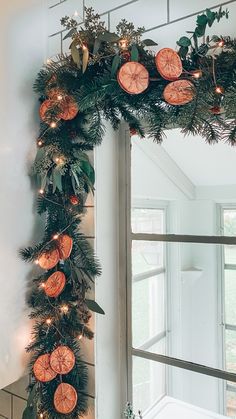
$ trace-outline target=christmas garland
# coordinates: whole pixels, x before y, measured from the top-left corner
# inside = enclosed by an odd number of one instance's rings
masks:
[[[22,418],[77,418],[83,416],[87,409],[87,368],[80,356],[80,339],[93,339],[93,333],[88,326],[92,311],[105,314],[96,302],[87,298],[88,292],[101,270],[86,237],[80,232],[80,224],[87,196],[94,191],[95,174],[87,153],[102,141],[104,131],[103,120],[108,120],[116,130],[121,120],[125,120],[129,125],[131,134],[151,137],[154,141],[161,142],[166,128],[178,126],[186,134],[199,134],[208,142],[227,141],[233,145],[236,140],[236,42],[228,37],[205,37],[207,27],[224,17],[228,18],[228,12],[221,9],[217,12],[208,11],[197,17],[197,26],[189,37],[183,36],[177,41],[178,51],[167,48],[162,49],[156,55],[149,49],[157,43],[149,39],[142,40],[144,28],[135,29],[134,25],[123,20],[117,27],[117,33],[110,33],[92,9],[86,9],[86,18],[82,29],[73,18],[66,17],[62,19],[62,25],[69,30],[65,38],[71,38],[71,54],[59,57],[54,61],[49,61],[39,73],[34,88],[40,99],[40,132],[37,141],[37,154],[31,170],[32,181],[38,190],[37,213],[44,216],[45,230],[43,238],[35,245],[21,251],[22,258],[37,265],[35,278],[31,281],[28,301],[34,323],[32,338],[27,350],[32,353],[31,364],[31,382],[27,407]],[[200,44],[198,40],[204,36],[206,41]]]

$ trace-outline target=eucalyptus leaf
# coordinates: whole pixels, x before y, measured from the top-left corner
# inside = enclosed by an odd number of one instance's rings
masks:
[[[56,169],[55,168],[52,172],[53,184],[53,194],[57,188],[61,193],[62,191],[62,176],[60,172]]]
[[[144,44],[144,45],[149,47],[150,46],[157,46],[158,44],[154,41],[151,39],[146,39],[141,42]]]
[[[47,183],[47,173],[43,176],[41,176],[41,189],[44,190]]]
[[[177,45],[184,47],[189,47],[191,45],[191,41],[188,37],[184,36],[182,37],[177,41]]]
[[[35,162],[37,162],[41,160],[43,157],[44,159],[45,153],[45,148],[43,147],[41,147],[37,149],[36,157],[35,158]]]
[[[72,58],[75,64],[77,64],[77,67],[80,68],[81,66],[81,61],[80,52],[74,43],[72,43],[71,46],[71,52]]]
[[[65,40],[69,38],[70,38],[77,33],[77,30],[74,28],[73,28],[64,36],[63,40]]]
[[[187,47],[185,47],[181,46],[178,52],[180,57],[183,58],[185,58],[188,53],[189,48]]]
[[[89,57],[89,52],[88,48],[84,48],[83,51],[83,57],[82,72],[84,73],[86,71],[88,63]]]
[[[131,61],[138,61],[139,57],[139,54],[138,49],[136,45],[133,45],[131,49]]]
[[[79,188],[80,186],[80,184],[79,179],[75,171],[72,170],[72,173],[74,177],[76,183]]]
[[[94,44],[93,53],[94,55],[98,53],[96,52],[98,52],[101,45],[101,40],[98,38],[96,38]]]
[[[35,399],[37,387],[36,384],[35,384],[30,392],[28,397],[27,404],[28,407],[32,407],[35,403]]]
[[[89,161],[82,161],[81,163],[81,167],[82,171],[86,174],[92,184],[92,186],[95,182],[95,173],[94,169],[90,163]]]
[[[202,26],[206,26],[208,22],[208,19],[206,15],[204,14],[200,15],[198,15],[197,18],[197,25]]]
[[[111,73],[111,77],[114,77],[117,71],[121,61],[121,59],[119,55],[120,54],[118,54],[114,56],[112,63]]]
[[[195,30],[195,34],[197,37],[201,37],[204,36],[206,28],[206,25],[202,26],[199,25]]]
[[[36,413],[35,409],[28,407],[27,406],[23,413],[22,418],[23,419],[37,419],[37,411]]]
[[[85,302],[89,310],[90,310],[99,314],[103,314],[104,315],[105,313],[103,309],[93,300],[87,299],[85,299]]]

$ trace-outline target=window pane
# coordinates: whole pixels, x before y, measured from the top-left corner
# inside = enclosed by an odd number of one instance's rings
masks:
[[[220,419],[225,417],[219,402],[221,395],[222,397],[225,382],[219,379],[170,366],[165,366],[157,362],[152,361],[133,356],[133,399],[135,410],[141,409],[144,414],[144,417],[152,419]],[[233,408],[227,412],[229,418]],[[234,398],[231,396],[231,405],[233,405]],[[148,414],[145,415],[146,410],[151,410]],[[165,382],[168,377],[168,382],[165,386]]]
[[[137,282],[133,282],[132,289],[132,319],[133,341],[133,347],[138,348],[157,335],[165,330],[165,309],[164,305],[165,295],[165,277],[163,273]]]
[[[146,208],[142,209],[138,208],[134,208],[133,210],[132,208],[132,231],[135,233],[154,233],[159,234],[164,233],[164,210],[158,209],[150,209]]]
[[[132,245],[132,269],[133,275],[139,274],[159,268],[163,267],[164,261],[164,244],[160,242],[154,242],[134,241]]]
[[[224,235],[229,236],[235,236],[236,234],[236,210],[234,209],[230,210],[230,209],[223,211],[224,223]]]
[[[236,331],[226,330],[225,333],[226,356],[226,368],[228,371],[236,373]]]
[[[225,270],[225,305],[226,323],[233,325],[236,325],[236,270]]]
[[[149,408],[162,397],[165,393],[165,371],[166,367],[164,365],[147,360],[137,357],[133,357],[133,401],[134,407],[137,412],[140,408],[144,412]]]
[[[227,416],[232,417],[230,418],[235,418],[236,414],[236,390],[235,392],[231,391],[227,391],[226,394],[226,398],[227,412]]]

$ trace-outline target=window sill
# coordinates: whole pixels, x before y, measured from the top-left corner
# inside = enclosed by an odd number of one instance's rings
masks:
[[[199,408],[190,404],[185,403],[170,397],[164,397],[155,407],[144,416],[144,419],[191,419],[226,419],[227,417]]]

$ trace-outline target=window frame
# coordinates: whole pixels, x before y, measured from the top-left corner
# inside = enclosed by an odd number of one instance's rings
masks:
[[[126,385],[121,384],[123,391],[121,400],[128,400],[132,401],[132,357],[135,356],[161,363],[168,366],[172,366],[189,371],[220,379],[227,381],[236,382],[236,374],[228,372],[224,369],[218,369],[176,358],[169,356],[152,353],[132,348],[132,326],[131,317],[128,313],[128,306],[131,300],[132,294],[132,284],[131,259],[132,240],[159,241],[170,243],[176,242],[181,243],[226,244],[236,245],[236,237],[231,237],[223,236],[217,231],[218,235],[213,236],[195,235],[163,234],[154,234],[132,233],[131,228],[131,196],[131,149],[132,147],[130,133],[125,123],[121,128],[120,135],[119,162],[119,188],[120,204],[119,208],[120,238],[120,279],[125,295],[125,307],[121,302],[121,328],[125,328],[122,334],[123,338],[121,359],[121,363],[126,366],[122,370],[126,372],[123,375]]]

